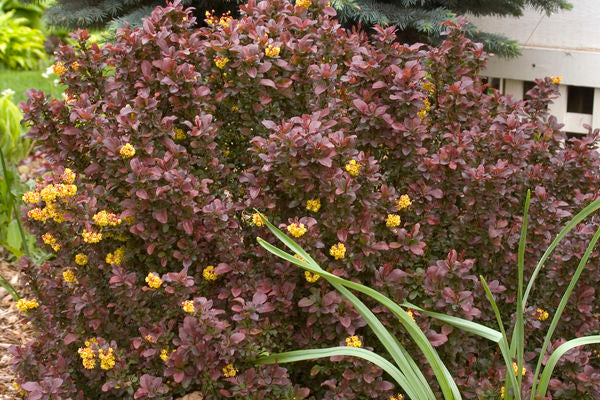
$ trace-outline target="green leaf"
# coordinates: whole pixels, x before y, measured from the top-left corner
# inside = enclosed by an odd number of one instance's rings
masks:
[[[337,283],[351,289],[367,295],[374,299],[389,309],[398,319],[417,346],[423,353],[434,373],[445,399],[462,399],[461,395],[450,373],[425,335],[420,328],[405,311],[405,310],[388,298],[375,290],[368,287],[336,276],[320,268],[316,262],[296,243],[267,220],[263,218],[264,221],[273,234],[291,250],[308,261],[303,262],[279,249],[260,238],[257,239],[260,245],[274,254],[297,265],[302,268],[318,274],[331,283]]]
[[[464,319],[434,312],[425,310],[408,302],[406,302],[401,305],[404,307],[413,309],[421,313],[445,323],[456,327],[464,331],[481,337],[496,343],[500,343],[502,339],[502,334],[498,331],[477,323]]]
[[[409,386],[404,376],[392,363],[373,352],[362,348],[346,347],[338,347],[319,349],[299,350],[275,354],[257,359],[258,364],[273,364],[286,363],[332,357],[335,356],[350,356],[360,358],[368,361],[380,367],[394,379],[403,390]]]
[[[563,355],[572,349],[578,347],[590,344],[596,344],[600,343],[600,335],[596,335],[594,336],[590,336],[573,339],[561,344],[552,354],[547,361],[543,372],[540,378],[539,385],[537,389],[537,394],[543,397],[546,397],[546,393],[552,374],[557,363]]]
[[[344,287],[338,283],[329,281],[335,288],[351,302],[356,309],[363,317],[368,324],[402,371],[407,376],[408,386],[404,388],[411,397],[425,399],[436,399],[428,383],[419,369],[415,371],[414,366],[416,365],[409,355],[397,341],[366,306],[360,300]],[[325,274],[329,274],[317,265],[316,268],[309,263],[292,256],[278,248],[265,241],[261,238],[256,238],[260,245],[273,254],[312,272],[322,276],[326,279]],[[297,249],[303,251],[296,243],[290,243],[290,245],[299,247]],[[286,237],[286,240],[292,240]]]
[[[19,229],[18,222],[15,218],[7,225],[7,232],[6,241],[9,246],[15,249],[20,249],[23,242]]]
[[[543,343],[535,370],[531,396],[531,400],[533,400],[536,390],[536,384],[542,365],[543,358],[547,350],[551,340],[551,338],[558,324],[570,297],[577,283],[580,276],[584,269],[593,250],[593,249],[600,238],[600,228],[598,228],[591,240],[583,256],[580,261],[576,270],[565,292],[562,297],[548,329]]]
[[[523,297],[522,305],[523,311],[527,304],[528,296],[532,289],[538,274],[546,261],[552,252],[562,239],[584,219],[591,214],[600,208],[600,197],[586,207],[570,220],[567,224],[559,233],[544,253],[538,263],[529,281]]]
[[[479,276],[487,297],[493,309],[502,336],[502,340],[499,344],[500,350],[506,365],[508,382],[505,383],[506,391],[508,392],[510,388],[514,388],[514,394],[517,400],[521,400],[521,392],[520,387],[515,376],[512,372],[512,360],[510,356],[510,349],[507,336],[505,331],[500,312],[487,283],[483,276]],[[509,392],[504,397],[508,399],[512,397]],[[519,370],[519,374],[521,374],[521,370]]]
[[[531,192],[528,189],[525,203],[524,212],[520,238],[518,252],[518,260],[517,264],[518,274],[517,300],[516,311],[516,321],[510,345],[510,355],[512,359],[516,354],[518,371],[521,371],[524,363],[524,348],[525,344],[524,331],[524,309],[522,304],[523,298],[524,266],[524,256],[525,252],[528,222],[528,216]],[[518,384],[521,388],[523,375],[518,374]],[[508,375],[512,371],[507,371]]]

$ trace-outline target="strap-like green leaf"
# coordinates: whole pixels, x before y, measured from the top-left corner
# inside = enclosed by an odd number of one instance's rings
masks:
[[[348,347],[335,347],[320,349],[299,350],[269,355],[258,359],[257,364],[273,364],[286,363],[325,358],[336,356],[350,356],[360,358],[368,361],[378,366],[388,373],[398,384],[400,387],[404,388],[408,386],[407,382],[403,374],[390,362],[384,358],[373,352],[362,348]]]
[[[358,291],[371,297],[389,309],[399,320],[417,346],[423,353],[431,367],[435,375],[439,385],[446,400],[461,399],[460,393],[450,373],[425,335],[420,328],[405,311],[397,304],[377,291],[368,287],[336,276],[320,268],[316,262],[298,245],[286,235],[265,219],[266,224],[269,228],[287,247],[307,260],[307,262],[303,262],[269,244],[262,239],[258,238],[259,243],[274,254],[312,272],[320,275],[332,283],[337,283],[350,289]]]
[[[499,344],[501,352],[507,368],[507,372],[506,375],[509,382],[506,383],[506,391],[513,387],[516,400],[521,400],[521,394],[520,387],[515,376],[512,372],[512,360],[510,356],[510,349],[507,336],[505,331],[500,312],[487,283],[483,276],[479,276],[487,297],[494,311],[500,331],[502,335],[502,340]],[[521,374],[521,370],[519,370],[517,374]],[[506,394],[505,397],[509,397]]]
[[[536,393],[542,397],[546,397],[546,392],[554,369],[557,363],[565,353],[574,348],[589,344],[596,344],[600,343],[600,335],[593,336],[590,336],[573,339],[561,344],[552,354],[547,361],[543,372],[540,378],[539,385]]]
[[[532,289],[538,274],[546,261],[552,252],[561,240],[585,218],[600,208],[600,198],[598,198],[573,217],[559,233],[544,253],[535,268],[526,288],[522,303],[522,309],[524,310],[527,304],[528,297]]]
[[[577,268],[556,310],[546,334],[540,353],[536,367],[531,394],[531,400],[535,398],[537,379],[540,373],[543,359],[551,340],[551,338],[558,324],[570,297],[576,285],[579,278],[585,267],[594,247],[600,238],[600,228],[598,228],[587,247],[585,252],[579,263]]]
[[[402,306],[408,308],[413,309],[421,313],[450,325],[454,326],[464,331],[484,338],[499,344],[502,339],[502,334],[498,331],[475,322],[460,318],[426,310],[423,309],[408,302],[402,303]]]

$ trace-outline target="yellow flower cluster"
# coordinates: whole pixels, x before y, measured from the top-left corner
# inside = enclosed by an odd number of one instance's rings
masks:
[[[306,9],[308,9],[309,8],[311,4],[311,0],[296,0],[295,4],[298,6],[302,7]]]
[[[345,166],[346,171],[352,176],[357,176],[360,174],[360,170],[361,166],[356,160],[352,159]]]
[[[346,249],[344,244],[343,243],[339,243],[335,245],[333,245],[330,249],[330,255],[334,257],[336,260],[341,259],[343,259],[345,256]]]
[[[77,192],[77,186],[73,184],[58,184],[54,186],[56,186],[58,191],[58,197],[61,198],[71,198],[75,196]]]
[[[147,335],[143,338],[147,341],[151,343],[156,343],[156,341],[152,335]]]
[[[63,278],[65,282],[70,283],[76,283],[77,281],[77,279],[73,271],[71,270],[67,270],[63,271]]]
[[[512,363],[513,371],[516,377],[518,374],[518,366],[516,362],[514,362]],[[524,376],[526,374],[527,370],[524,366],[522,368],[521,375]]]
[[[110,265],[121,265],[122,262],[124,258],[124,254],[125,250],[122,246],[113,252],[106,255],[105,262]]]
[[[165,362],[170,358],[171,354],[175,352],[176,351],[175,349],[171,350],[168,347],[162,350],[161,351],[160,358]]]
[[[264,223],[259,213],[254,213],[252,217],[252,221],[255,226],[260,227],[264,225]]]
[[[83,266],[87,264],[88,262],[88,256],[82,253],[78,253],[75,257],[75,263],[78,265]]]
[[[400,198],[395,200],[398,212],[404,209],[409,207],[412,203],[409,196],[406,194],[404,194],[400,196]]]
[[[303,236],[307,231],[307,230],[304,224],[300,223],[293,223],[289,225],[288,224],[287,229],[291,235],[298,238],[299,237]]]
[[[213,9],[212,12],[208,11],[205,12],[205,15],[206,19],[205,20],[208,25],[218,24],[225,28],[229,27],[230,23],[233,18],[230,11],[224,14],[219,18],[217,18],[214,14],[213,15],[214,11]]]
[[[124,221],[129,225],[133,225],[133,224],[135,221],[135,217],[133,216],[129,216],[122,218],[122,221]]]
[[[106,210],[102,210],[94,215],[92,218],[95,224],[102,227],[109,226],[116,226],[121,224],[121,219],[117,218],[115,214],[107,212]]]
[[[78,62],[76,61],[74,62],[73,62],[71,66],[73,70],[77,71],[78,70],[80,66]]]
[[[22,298],[18,300],[16,304],[16,308],[21,311],[25,312],[39,307],[39,302],[35,299],[30,299]]]
[[[549,313],[541,308],[537,308],[536,312],[537,314],[537,319],[541,321],[544,321],[548,319],[549,317]]]
[[[279,55],[281,50],[279,46],[274,46],[270,44],[265,48],[265,55],[268,57],[275,57]]]
[[[105,370],[109,370],[113,368],[115,364],[115,360],[114,351],[110,346],[107,351],[102,350],[104,349],[99,349],[98,352],[98,356],[101,362],[100,367],[100,368]]]
[[[54,238],[52,234],[48,233],[47,233],[43,235],[42,234],[42,238],[44,242],[44,243],[50,245],[52,249],[56,252],[61,248],[60,244],[56,242],[56,238]]]
[[[161,350],[160,357],[163,362],[166,362],[170,357],[170,353],[168,348],[165,348]]]
[[[127,143],[120,148],[120,155],[121,155],[123,159],[125,159],[133,157],[136,153],[136,151],[134,147],[129,143]]]
[[[310,271],[305,271],[305,278],[307,282],[312,283],[313,283],[319,280],[320,276],[321,275],[311,273]]]
[[[98,347],[98,342],[96,338],[91,338],[85,341],[85,345],[86,347],[78,349],[78,353],[81,357],[83,366],[87,369],[91,369],[95,368],[96,364],[96,354],[93,347],[94,346]],[[98,348],[97,353],[100,360],[100,368],[105,370],[109,370],[113,368],[115,364],[115,357],[113,348],[110,347],[106,350]]]
[[[23,396],[23,397],[27,395],[28,392],[27,392],[21,388],[21,385],[17,382],[13,382],[13,386],[16,391],[17,391],[19,395]]]
[[[102,233],[100,232],[87,231],[85,228],[82,233],[83,240],[87,243],[97,243],[101,241],[102,239]]]
[[[560,84],[562,80],[562,76],[553,76],[555,77],[551,77],[551,81],[555,84]]]
[[[195,313],[195,309],[194,302],[193,300],[186,300],[181,303],[182,308],[184,311],[184,312],[192,314]]]
[[[505,388],[503,385],[501,388],[501,398],[504,399],[505,395]]]
[[[362,343],[358,337],[359,336],[353,336],[346,338],[346,345],[349,347],[355,347],[359,348],[362,347]]]
[[[307,210],[314,212],[318,212],[321,206],[321,204],[320,199],[309,199],[311,200],[307,200],[306,207]]]
[[[399,226],[401,222],[401,218],[400,215],[394,214],[388,214],[386,221],[386,226],[389,227],[395,227]]]
[[[431,81],[427,81],[423,83],[422,87],[431,95],[433,95],[435,92],[435,86]]]
[[[31,203],[36,203],[40,201],[41,197],[39,192],[35,192],[29,191],[25,193],[24,193],[22,197],[22,200],[26,203],[33,204]]]
[[[203,272],[203,276],[205,280],[209,281],[213,281],[217,279],[217,275],[214,271],[214,266],[211,265],[204,268]]]
[[[223,69],[227,64],[229,61],[228,57],[216,56],[213,60],[215,64],[219,69]]]
[[[51,66],[54,73],[60,77],[61,76],[66,72],[66,68],[61,62],[57,62]]]
[[[413,310],[410,310],[410,309],[406,311],[409,316],[413,321],[414,322],[416,322],[414,315],[414,314]]]
[[[431,104],[429,99],[427,98],[426,98],[423,100],[424,104],[424,108],[420,110],[417,114],[419,118],[424,119],[431,108]]]
[[[163,282],[159,275],[150,272],[145,279],[145,281],[148,285],[149,287],[154,288],[158,288],[161,286]]]
[[[230,23],[233,18],[231,15],[231,11],[227,11],[227,13],[223,14],[219,20],[218,23],[224,28],[225,28],[229,27]]]
[[[40,195],[43,201],[47,203],[51,203],[57,198],[59,193],[57,188],[54,184],[49,184],[41,190]]]
[[[73,184],[76,178],[76,174],[71,170],[72,169],[66,168],[61,176],[61,180],[66,184]]]
[[[46,214],[43,209],[37,208],[35,208],[28,211],[27,215],[29,218],[43,222],[47,220],[48,218]]]
[[[22,198],[25,202],[30,203],[38,202],[40,199],[46,201],[46,205],[43,209],[37,208],[29,210],[27,214],[29,218],[43,222],[51,218],[58,223],[64,222],[64,218],[62,213],[58,211],[54,202],[58,198],[62,198],[73,197],[77,192],[77,185],[72,185],[58,184],[54,185],[50,184],[44,188],[39,192],[28,192],[24,194]]]
[[[403,400],[403,398],[404,398],[402,394],[397,394],[395,397],[394,395],[390,396],[389,400]]]
[[[235,367],[231,364],[227,364],[223,369],[222,368],[224,376],[230,378],[228,377],[233,377],[237,375],[238,370],[234,368]]]
[[[78,353],[81,357],[84,368],[88,369],[92,369],[96,366],[95,354],[92,348],[88,346],[88,347],[78,349]]]
[[[72,184],[57,184],[53,185],[56,192],[56,197],[61,198],[71,198],[75,196],[77,192],[77,186]]]
[[[52,245],[56,243],[56,239],[51,233],[47,233],[43,235],[42,234],[42,239],[45,244]]]
[[[174,139],[177,140],[182,140],[186,138],[187,136],[181,128],[175,128],[174,131]]]

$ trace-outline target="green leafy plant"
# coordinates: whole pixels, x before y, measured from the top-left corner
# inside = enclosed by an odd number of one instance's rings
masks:
[[[23,116],[19,108],[12,100],[12,93],[6,90],[0,97],[0,147],[7,162],[16,164],[25,158],[31,149],[32,141],[24,137],[25,131],[21,124]]]
[[[31,28],[27,26],[27,19],[14,17],[15,10],[4,13],[0,11],[0,64],[10,69],[34,69],[39,67],[39,61],[45,58],[46,54],[44,48],[44,36],[40,30]]]
[[[444,399],[462,399],[461,395],[450,373],[421,329],[405,309],[414,309],[426,315],[470,333],[474,334],[498,344],[506,365],[506,371],[504,399],[523,399],[522,389],[525,340],[524,335],[524,314],[528,296],[545,261],[563,238],[585,218],[600,208],[600,198],[594,201],[572,219],[558,235],[548,248],[538,263],[523,294],[524,274],[524,259],[530,196],[528,191],[525,206],[518,256],[517,316],[512,338],[509,342],[500,313],[491,291],[484,277],[480,279],[497,319],[499,331],[468,320],[424,310],[410,303],[398,304],[379,292],[361,284],[341,278],[321,268],[311,256],[289,237],[271,223],[261,213],[261,218],[269,229],[294,255],[288,253],[257,237],[258,243],[271,253],[325,279],[350,301],[388,352],[395,365],[378,354],[363,348],[341,347],[301,350],[265,355],[258,360],[259,364],[285,363],[337,356],[351,356],[365,359],[378,366],[388,373],[411,399],[436,399],[433,390],[414,360],[396,337],[391,334],[367,306],[349,290],[354,290],[370,297],[387,308],[394,314],[428,361],[435,375]],[[537,395],[545,397],[553,370],[559,359],[571,349],[588,344],[600,343],[600,335],[578,338],[565,342],[553,352],[542,372],[542,360],[569,298],[600,236],[600,227],[591,240],[575,272],[547,331],[534,374],[530,396],[531,400]]]
[[[0,147],[0,165],[2,169],[2,178],[0,181],[0,245],[4,247],[16,256],[20,256],[24,253],[29,254],[26,241],[23,229],[20,222],[16,217],[18,212],[14,189],[15,183],[18,181],[15,167],[9,169],[5,160],[2,149]],[[15,300],[19,300],[19,295],[7,279],[0,275],[0,284]]]
[[[35,246],[35,237],[25,231],[19,218],[19,207],[21,203],[21,197],[25,191],[29,189],[29,185],[21,183],[16,165],[26,157],[32,146],[32,140],[24,138],[24,130],[21,125],[22,115],[18,107],[11,101],[12,93],[6,92],[0,96],[0,165],[1,169],[0,190],[0,245],[9,251],[16,258],[26,255],[37,262],[46,258],[45,254],[38,249],[34,250]],[[19,300],[19,295],[6,278],[0,275],[0,283],[15,300]]]
[[[15,11],[14,18],[23,18],[26,20],[25,25],[31,28],[42,30],[44,26],[42,20],[43,13],[45,9],[45,1],[36,1],[25,4],[18,0],[0,0],[0,10],[3,12]]]

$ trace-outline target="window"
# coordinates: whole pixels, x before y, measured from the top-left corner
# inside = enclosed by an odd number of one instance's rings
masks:
[[[567,113],[593,114],[594,91],[593,88],[577,86],[567,86]]]
[[[490,77],[483,77],[482,79],[483,83],[487,83],[490,85],[489,88],[497,89],[501,94],[504,94],[504,79],[500,78]]]
[[[522,98],[526,100],[530,98],[528,97],[526,93],[533,88],[534,88],[535,84],[535,82],[531,81],[524,81],[523,84],[523,96]]]

